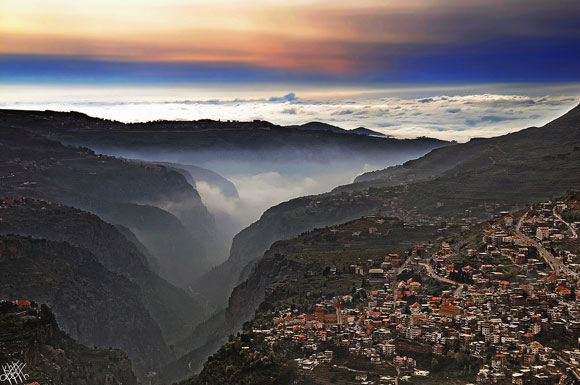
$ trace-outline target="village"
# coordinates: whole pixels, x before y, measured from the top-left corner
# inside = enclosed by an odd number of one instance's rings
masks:
[[[352,265],[350,273],[358,275],[371,282],[371,287],[358,288],[355,295],[364,300],[355,304],[351,293],[330,298],[321,298],[312,315],[287,308],[274,315],[271,329],[253,331],[266,334],[271,345],[280,340],[291,341],[303,349],[304,355],[296,360],[301,374],[307,376],[319,365],[335,366],[332,350],[329,345],[347,350],[350,357],[363,358],[379,368],[390,368],[392,375],[381,375],[370,380],[366,371],[343,368],[356,373],[357,384],[394,384],[432,375],[430,371],[437,360],[452,357],[462,361],[476,383],[551,384],[580,382],[580,294],[578,283],[580,268],[577,252],[579,222],[567,223],[559,214],[567,208],[565,202],[549,202],[533,206],[526,211],[514,215],[504,212],[486,225],[474,229],[476,242],[461,244],[459,248],[447,242],[436,245],[416,245],[407,255],[387,254],[378,261]],[[435,295],[415,278],[400,279],[402,272],[417,271],[446,285],[446,289]],[[422,368],[409,352],[433,356],[432,366]]]

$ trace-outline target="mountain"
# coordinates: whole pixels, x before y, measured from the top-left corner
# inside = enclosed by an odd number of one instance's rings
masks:
[[[310,122],[300,125],[293,125],[288,127],[302,130],[317,131],[324,131],[336,133],[342,133],[340,134],[348,133],[349,131],[333,125],[321,122]]]
[[[94,213],[109,223],[122,225],[129,229],[159,262],[161,275],[175,285],[183,285],[212,266],[212,259],[207,253],[207,240],[214,231],[215,221],[203,204],[198,193],[181,174],[162,166],[99,155],[85,148],[70,147],[19,128],[9,128],[4,120],[0,119],[0,196],[26,196],[64,204]]]
[[[363,127],[359,127],[357,128],[349,131],[352,133],[354,133],[360,135],[374,136],[383,137],[388,137],[388,136],[382,133],[375,131]]]
[[[264,168],[272,167],[273,163],[285,164],[290,161],[327,163],[339,160],[352,162],[356,159],[369,163],[379,162],[392,164],[423,155],[429,150],[450,144],[441,140],[426,138],[403,140],[362,135],[340,135],[334,132],[284,127],[263,121],[244,122],[203,120],[195,121],[160,121],[130,124],[94,118],[73,112],[0,110],[0,120],[5,127],[24,129],[72,145],[88,147],[100,153],[150,160],[195,165],[212,169],[208,164],[227,164],[230,171],[240,162],[260,161]]]
[[[16,305],[11,302],[0,302],[0,362],[4,365],[19,362],[25,364],[23,371],[28,381],[43,384],[64,385],[75,384],[98,385],[137,385],[137,381],[131,370],[131,364],[125,353],[116,349],[94,349],[80,344],[72,339],[60,329],[50,309],[45,305],[38,306],[35,302],[28,305],[25,300],[23,305]]]
[[[0,198],[0,234],[14,234],[62,242],[89,250],[100,264],[110,271],[125,276],[137,284],[141,290],[143,303],[163,333],[165,340],[171,343],[187,335],[208,313],[206,306],[190,297],[186,292],[172,285],[150,270],[147,257],[114,226],[103,221],[95,215],[62,205],[26,198]]]
[[[172,381],[195,373],[199,368],[199,362],[221,346],[219,350],[209,358],[199,376],[182,383],[187,384],[204,384],[213,382],[252,383],[282,383],[285,379],[279,376],[291,376],[285,380],[291,381],[293,371],[286,366],[288,362],[303,355],[303,351],[294,349],[284,341],[278,339],[271,348],[258,333],[252,335],[252,330],[269,327],[274,314],[289,307],[296,309],[295,315],[305,312],[313,312],[321,297],[330,300],[337,295],[351,294],[354,287],[359,287],[362,279],[350,268],[355,264],[374,264],[379,266],[385,255],[396,253],[403,258],[411,254],[414,246],[436,240],[442,236],[448,236],[457,233],[457,226],[441,231],[433,226],[406,226],[400,219],[373,216],[354,220],[340,225],[323,228],[304,233],[294,238],[276,242],[259,260],[247,279],[235,288],[230,298],[224,319],[220,323],[214,324],[214,331],[206,337],[205,344],[171,364],[161,374],[166,381]],[[423,278],[422,282],[426,289],[435,293],[447,288],[436,281]],[[255,342],[251,357],[242,353],[240,347]],[[377,229],[371,233],[368,228]]]
[[[535,127],[495,138],[473,140],[467,143],[439,148],[416,160],[357,178],[356,183],[339,187],[329,193],[294,199],[271,208],[255,223],[240,232],[234,239],[229,260],[209,272],[200,282],[214,293],[224,292],[211,287],[211,282],[237,282],[247,276],[245,265],[250,264],[277,240],[291,237],[314,228],[340,223],[381,210],[386,214],[416,220],[435,220],[439,218],[473,218],[483,220],[502,210],[510,210],[515,207],[524,207],[526,203],[564,194],[569,190],[580,189],[580,119],[580,105],[566,114],[541,128]]]
[[[143,304],[141,291],[137,285],[125,277],[111,272],[98,262],[93,254],[87,250],[64,243],[13,235],[1,235],[0,240],[0,298],[22,298],[48,304],[53,310],[59,325],[73,338],[84,344],[91,346],[107,347],[111,346],[123,349],[131,359],[136,375],[143,376],[147,371],[155,370],[169,358],[170,353],[163,339],[161,331]]]
[[[562,174],[557,174],[557,169],[576,160],[579,149],[578,142],[580,138],[580,104],[561,117],[541,127],[533,127],[499,137],[473,139],[467,143],[445,148],[437,149],[419,159],[408,161],[402,165],[363,174],[356,178],[355,183],[370,182],[359,187],[364,188],[368,185],[390,185],[420,181],[426,181],[453,176],[457,178],[476,173],[482,178],[495,178],[494,172],[517,173],[536,172],[545,174],[553,180],[561,179]],[[524,178],[533,179],[533,175],[525,175]],[[572,168],[577,165],[573,163],[568,168]]]
[[[298,125],[288,126],[286,127],[294,128],[302,130],[319,131],[324,131],[343,134],[354,134],[366,136],[387,137],[386,135],[363,127],[359,127],[355,129],[351,130],[344,129],[336,126],[321,122],[310,122],[302,125]]]
[[[541,201],[580,188],[580,175],[577,171],[580,166],[580,105],[566,114],[542,127],[533,127],[510,134],[493,138],[472,140],[467,143],[453,146],[453,151],[438,149],[419,159],[375,173],[365,174],[357,178],[354,184],[341,187],[336,190],[365,190],[372,187],[379,188],[403,184],[412,186],[404,198],[418,210],[425,213],[447,212],[453,208],[466,208],[475,202],[503,200],[512,204],[521,206],[534,201]]]
[[[207,185],[218,187],[221,192],[225,197],[238,199],[239,197],[237,189],[233,183],[219,174],[211,170],[196,166],[183,164],[164,162],[157,162],[155,163],[175,168],[178,171],[185,171],[184,176],[188,175],[191,176],[190,184],[191,184],[195,187],[195,182],[201,182],[209,184]]]

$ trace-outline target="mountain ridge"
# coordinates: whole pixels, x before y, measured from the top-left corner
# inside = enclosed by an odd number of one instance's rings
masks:
[[[336,158],[337,152],[370,160],[375,158],[385,162],[390,159],[394,161],[400,160],[403,151],[413,156],[419,156],[434,148],[452,144],[441,140],[428,138],[406,139],[382,138],[364,135],[340,135],[334,132],[305,130],[281,126],[259,120],[250,122],[201,120],[195,121],[161,121],[142,123],[124,123],[89,117],[83,114],[71,112],[0,110],[0,120],[5,126],[29,130],[70,145],[89,147],[101,153],[118,154],[127,154],[131,157],[160,161],[154,157],[161,151],[171,151],[173,163],[193,164],[205,167],[204,161],[213,154],[220,160],[228,159],[234,161],[241,159],[270,160],[286,161],[291,159],[312,160],[328,162]]]
[[[88,250],[72,246],[67,243],[14,235],[0,235],[0,298],[25,298],[40,303],[46,303],[52,308],[59,324],[73,338],[84,344],[103,347],[113,346],[123,349],[131,359],[136,375],[143,376],[147,371],[155,370],[170,358],[169,350],[163,339],[161,331],[149,314],[142,302],[139,287],[127,278],[111,272],[104,268]]]
[[[399,217],[411,224],[429,223],[434,224],[449,220],[475,223],[489,218],[503,210],[516,211],[531,201],[541,201],[550,197],[564,195],[569,190],[580,189],[580,126],[580,108],[576,107],[569,113],[545,126],[550,130],[532,128],[491,140],[495,147],[486,146],[468,162],[462,164],[463,168],[442,174],[434,178],[429,178],[435,171],[425,169],[425,180],[404,180],[400,183],[379,180],[342,186],[328,193],[293,199],[268,209],[259,220],[240,232],[234,240],[229,260],[207,273],[200,282],[198,289],[208,288],[208,293],[223,293],[223,285],[217,291],[214,282],[229,282],[234,285],[244,282],[252,272],[261,255],[276,241],[293,237],[316,228],[342,223],[357,217],[374,214],[380,211],[385,215]],[[456,148],[463,153],[472,154],[471,146],[481,146],[482,139],[463,145],[457,145],[433,150],[426,158],[435,157],[444,152],[453,152]],[[213,299],[224,306],[226,298],[218,294]],[[566,137],[567,141],[561,142],[561,135]],[[507,138],[507,143],[497,143]]]
[[[368,129],[363,127],[359,127],[351,130],[344,129],[327,123],[317,121],[313,121],[300,125],[291,125],[286,127],[299,129],[303,130],[320,131],[327,131],[335,133],[346,134],[353,134],[370,136],[383,137],[389,137],[382,133]]]
[[[148,266],[147,258],[114,226],[103,221],[95,215],[62,205],[26,198],[11,197],[13,198],[0,198],[0,234],[14,234],[60,242],[65,242],[75,247],[81,247],[91,252],[99,263],[111,272],[125,276],[138,285],[142,294],[143,303],[163,332],[164,339],[170,343],[182,337],[201,320],[204,314],[205,305],[193,299],[185,291],[174,286],[154,273]]]
[[[573,140],[578,138],[578,129],[562,130],[561,125],[577,124],[580,119],[580,104],[563,115],[541,127],[531,127],[515,132],[497,137],[472,139],[471,141],[454,146],[454,150],[450,151],[443,148],[436,149],[420,158],[409,161],[399,166],[390,167],[386,169],[370,172],[360,175],[355,179],[354,183],[369,182],[378,179],[394,184],[409,181],[418,181],[432,179],[482,154],[502,142],[510,143],[522,139],[526,136],[541,139],[554,139],[552,130],[557,130],[560,137]]]
[[[76,342],[61,330],[50,308],[44,304],[40,305],[27,300],[15,300],[16,305],[9,301],[0,303],[0,361],[4,364],[19,362],[26,365],[24,372],[28,380],[43,384],[64,385],[83,383],[89,385],[111,385],[115,384],[134,385],[139,384],[131,369],[131,364],[126,354],[118,349],[93,349]]]
[[[6,127],[0,119],[0,162],[6,166],[0,169],[0,196],[25,196],[60,203],[94,213],[110,223],[123,225],[131,230],[137,237],[157,258],[161,266],[161,274],[166,278],[173,279],[172,283],[180,285],[192,279],[196,271],[208,270],[212,263],[211,258],[206,253],[206,241],[214,225],[214,219],[204,206],[198,193],[181,174],[161,166],[98,155],[86,148],[78,148],[67,146],[26,130]],[[187,270],[183,269],[185,263],[193,268]],[[169,224],[162,227],[155,222]]]

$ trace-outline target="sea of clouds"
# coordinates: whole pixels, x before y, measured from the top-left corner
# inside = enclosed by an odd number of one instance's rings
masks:
[[[158,96],[149,101],[144,95],[138,99],[121,94],[81,97],[53,97],[49,100],[42,98],[22,100],[9,100],[7,96],[0,100],[0,108],[39,109],[49,109],[63,111],[79,111],[94,116],[129,122],[138,122],[162,119],[179,120],[213,119],[218,120],[265,120],[282,125],[292,125],[315,121],[322,121],[349,129],[363,126],[398,138],[410,138],[425,136],[449,140],[466,141],[474,137],[490,137],[504,134],[532,126],[541,126],[575,106],[580,100],[578,94],[564,95],[526,95],[491,93],[455,95],[451,94],[436,94],[418,97],[404,97],[382,94],[378,92],[347,95],[302,96],[298,93],[288,93],[284,96],[220,98],[191,98],[178,99],[168,96],[167,101]]]

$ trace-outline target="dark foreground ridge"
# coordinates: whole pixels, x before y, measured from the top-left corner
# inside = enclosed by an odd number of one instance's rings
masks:
[[[26,376],[26,383],[61,385],[79,384],[94,385],[137,385],[137,381],[131,370],[131,364],[125,353],[117,349],[96,349],[87,347],[76,342],[60,329],[49,307],[26,300],[0,301],[0,362],[2,366],[17,363],[23,364],[22,376]]]

